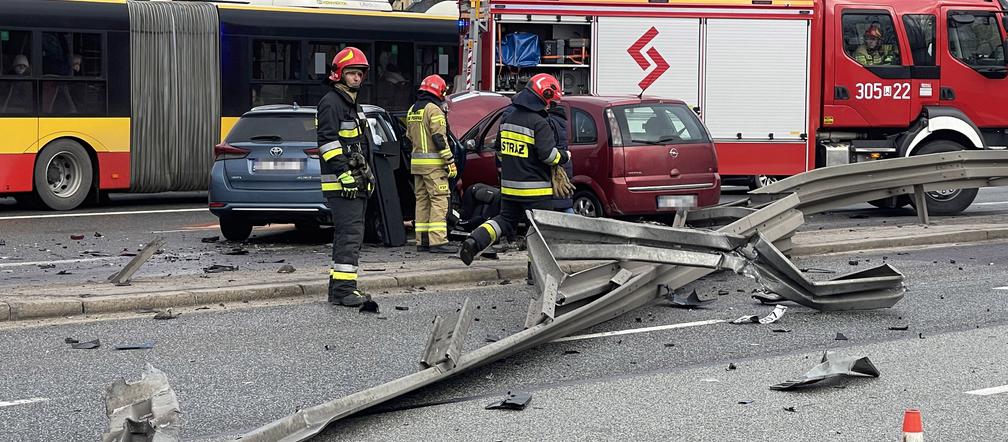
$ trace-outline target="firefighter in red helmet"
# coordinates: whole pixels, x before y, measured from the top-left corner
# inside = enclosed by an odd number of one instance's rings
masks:
[[[558,149],[554,133],[547,120],[547,110],[550,104],[560,101],[562,93],[558,80],[549,74],[537,74],[530,79],[525,89],[516,94],[510,106],[503,112],[497,138],[501,159],[501,214],[477,227],[463,243],[460,252],[460,257],[466,265],[470,265],[474,258],[503,236],[512,234],[518,223],[525,219],[525,212],[531,209],[552,210],[553,185],[552,180],[552,166],[567,163],[569,156],[566,150]]]
[[[317,137],[320,154],[322,191],[331,213],[334,230],[332,258],[328,291],[328,301],[334,305],[359,306],[370,298],[357,288],[359,253],[363,239],[366,202],[373,189],[374,179],[369,167],[369,131],[367,119],[357,99],[358,91],[367,73],[369,65],[364,53],[355,47],[347,47],[335,55],[327,82],[332,87],[321,99],[317,108]]]
[[[447,138],[447,121],[443,107],[448,84],[437,74],[426,77],[422,81],[417,94],[417,100],[409,110],[407,116],[407,136],[412,143],[411,173],[414,177],[414,188],[416,205],[415,230],[418,251],[426,251],[436,253],[457,253],[457,249],[448,245],[447,234],[447,217],[450,196],[449,180],[457,175],[457,168],[451,147]]]

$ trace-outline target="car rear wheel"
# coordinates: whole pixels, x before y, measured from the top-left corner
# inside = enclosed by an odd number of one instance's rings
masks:
[[[584,190],[578,190],[573,196],[573,208],[575,213],[587,217],[600,217],[605,215],[601,204],[597,197],[590,191]]]
[[[229,218],[221,218],[219,221],[221,233],[227,240],[239,242],[248,239],[251,233],[253,227],[251,223],[246,222]]]
[[[70,210],[76,208],[82,204],[90,191],[93,180],[93,172],[91,159],[84,147],[74,141],[66,139],[62,139],[53,142],[46,146],[36,158],[33,176],[34,191],[39,201],[46,207],[53,210]]]
[[[954,215],[963,211],[973,202],[977,195],[979,189],[973,188],[971,189],[947,189],[928,192],[925,195],[928,213],[932,215]],[[963,146],[958,143],[947,140],[934,140],[926,143],[917,150],[913,155],[920,155],[945,152],[952,152],[964,150]],[[912,197],[910,203],[916,208]]]
[[[756,175],[751,177],[751,181],[749,185],[750,190],[758,189],[774,183],[786,177],[783,176],[759,175]]]

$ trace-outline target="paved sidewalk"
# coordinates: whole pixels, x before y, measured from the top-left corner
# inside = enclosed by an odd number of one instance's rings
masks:
[[[235,271],[209,274],[135,278],[128,286],[117,286],[101,281],[71,284],[24,285],[0,292],[0,321],[8,321],[119,312],[129,312],[172,307],[195,307],[265,299],[306,297],[320,300],[324,298],[327,284],[328,262],[324,261],[311,268],[297,268],[294,273],[285,274],[259,271]],[[393,249],[366,248],[361,259],[361,287],[377,298],[392,291],[431,286],[508,280],[525,281],[527,258],[525,252],[512,250],[499,254],[499,260],[481,259],[468,268],[456,256],[417,253],[412,246]],[[792,256],[808,256],[866,250],[1008,239],[1008,223],[990,217],[980,218],[946,218],[929,225],[871,226],[836,229],[799,230],[793,238]],[[565,263],[569,272],[583,269],[593,265],[588,262]],[[284,264],[276,263],[277,271]]]

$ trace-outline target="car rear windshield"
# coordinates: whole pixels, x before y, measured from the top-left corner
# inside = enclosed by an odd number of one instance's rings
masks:
[[[313,114],[298,113],[300,114],[275,114],[251,115],[242,117],[227,136],[227,143],[254,142],[274,143],[279,142],[313,142],[317,141],[315,122]]]
[[[694,112],[683,105],[654,103],[614,107],[612,110],[622,133],[623,146],[653,144],[680,144],[709,142],[709,136]]]

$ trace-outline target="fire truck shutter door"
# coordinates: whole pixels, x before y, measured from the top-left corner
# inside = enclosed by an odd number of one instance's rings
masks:
[[[594,42],[596,78],[595,93],[602,95],[638,95],[642,85],[647,87],[645,94],[667,98],[681,99],[691,106],[699,105],[699,33],[700,19],[638,17],[598,17],[597,32]]]
[[[809,29],[807,20],[755,19],[711,19],[707,21],[704,99],[704,119],[714,139],[736,139],[740,132],[743,140],[801,140],[801,134],[807,133],[809,93],[808,81],[809,73]]]

